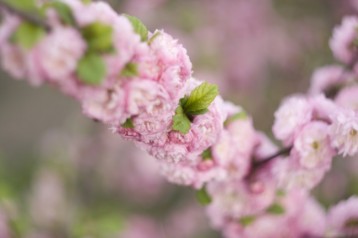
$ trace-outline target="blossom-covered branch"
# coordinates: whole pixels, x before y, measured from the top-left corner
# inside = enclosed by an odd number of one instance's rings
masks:
[[[312,87],[308,95],[295,95],[284,100],[275,114],[274,135],[286,148],[281,150],[264,134],[254,129],[252,120],[242,108],[224,100],[219,96],[217,86],[195,79],[192,75],[192,65],[185,48],[163,30],[148,31],[144,24],[133,16],[119,15],[105,2],[84,3],[78,0],[52,1],[42,5],[34,1],[27,0],[33,9],[43,12],[46,29],[31,18],[23,17],[22,11],[6,11],[0,31],[0,51],[3,68],[15,78],[28,80],[32,85],[50,84],[79,102],[85,115],[107,125],[114,132],[131,141],[157,159],[162,173],[170,182],[196,188],[199,201],[208,204],[207,209],[212,225],[221,230],[226,237],[276,237],[280,235],[321,236],[329,232],[341,234],[353,234],[357,232],[357,198],[353,198],[333,209],[326,215],[321,206],[309,195],[309,191],[319,183],[330,169],[333,158],[337,155],[347,156],[358,154],[358,120],[356,104],[357,100],[357,85],[350,82],[356,77],[355,66],[348,73],[342,66],[330,66],[316,71],[313,76]],[[336,29],[330,46],[338,59],[347,65],[354,58],[358,24],[356,18],[347,18],[341,27]],[[328,98],[324,93],[329,87],[341,86],[336,98]]]

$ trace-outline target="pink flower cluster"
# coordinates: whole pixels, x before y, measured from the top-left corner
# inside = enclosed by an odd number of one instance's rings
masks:
[[[337,155],[352,156],[358,153],[358,103],[356,80],[353,61],[356,57],[357,20],[353,17],[345,19],[342,26],[335,30],[331,43],[335,57],[354,68],[350,72],[339,66],[323,67],[314,73],[310,95],[295,95],[285,99],[275,114],[274,135],[288,150],[271,157],[278,149],[271,140],[262,133],[254,129],[252,120],[241,108],[223,100],[220,96],[211,97],[209,92],[196,92],[204,83],[193,78],[190,60],[184,47],[161,29],[149,34],[143,25],[132,17],[116,14],[109,5],[103,2],[84,3],[78,0],[62,0],[61,5],[70,12],[65,17],[53,7],[46,8],[46,22],[51,30],[47,31],[24,21],[6,12],[0,32],[0,47],[3,68],[15,78],[27,78],[31,84],[38,85],[48,83],[78,100],[87,116],[110,126],[114,132],[131,141],[157,159],[163,175],[171,182],[192,187],[199,190],[198,195],[203,202],[211,204],[206,208],[213,227],[223,230],[226,237],[283,237],[322,236],[328,228],[336,232],[357,232],[357,199],[353,198],[331,210],[327,227],[325,212],[307,193],[319,183],[331,166],[333,157]],[[22,39],[24,30],[36,33],[35,38]],[[184,106],[195,101],[197,108],[189,110]]]

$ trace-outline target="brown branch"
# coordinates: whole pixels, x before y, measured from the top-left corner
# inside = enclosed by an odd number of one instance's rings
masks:
[[[269,156],[258,161],[254,161],[253,163],[253,167],[251,167],[255,170],[258,169],[263,166],[265,165],[272,160],[280,156],[287,155],[290,153],[293,147],[294,146],[288,146],[290,147],[286,147]]]
[[[14,7],[6,2],[2,0],[0,0],[0,8],[4,9],[9,12],[18,16],[24,20],[34,24],[43,28],[47,31],[51,31],[51,27],[45,22],[39,18],[28,13],[24,11],[18,9]]]

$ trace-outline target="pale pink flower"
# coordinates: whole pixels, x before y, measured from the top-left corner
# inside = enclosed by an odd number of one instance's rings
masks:
[[[147,80],[134,79],[127,83],[124,87],[126,94],[126,112],[131,115],[137,115],[145,113],[153,117],[162,115],[170,111],[174,112],[173,108],[177,106],[175,101],[175,104],[169,100],[169,96],[163,87],[159,84],[155,82]]]
[[[346,16],[342,21],[341,25],[335,28],[330,43],[331,50],[332,50],[335,57],[339,60],[347,64],[353,59],[356,50],[355,47],[354,42],[357,37],[358,19],[354,16]]]
[[[313,110],[313,120],[318,120],[330,123],[332,122],[332,118],[336,113],[339,108],[332,100],[327,98],[324,94],[320,94],[309,98],[309,101],[312,106]]]
[[[237,180],[213,183],[210,183],[207,188],[212,198],[212,202],[207,209],[209,217],[213,226],[218,228],[224,226],[227,219],[238,219],[243,216],[254,215],[260,214],[262,212],[273,202],[275,195],[274,185],[270,179],[260,180],[253,183],[246,184],[242,181]]]
[[[105,23],[110,25],[114,23],[118,15],[107,2],[101,2],[103,1],[96,2],[92,2],[88,4],[84,4],[77,0],[73,1],[74,0],[64,0],[64,2],[68,4],[71,7],[75,17],[76,21],[80,26],[84,26],[92,23],[97,21],[100,22]]]
[[[315,70],[311,79],[311,85],[309,90],[311,94],[319,94],[324,93],[328,90],[335,87],[339,86],[344,83],[347,77],[344,72],[344,70],[342,66],[336,65],[328,65],[330,66],[325,66],[317,69]]]
[[[187,186],[191,186],[194,182],[196,178],[196,173],[194,169],[190,166],[183,164],[177,163],[179,164],[169,163],[165,161],[160,161],[160,171],[162,175],[168,179],[168,181],[177,184]]]
[[[255,130],[253,126],[253,123],[251,118],[247,117],[248,118],[236,120],[228,124],[226,128],[230,135],[231,136],[233,145],[236,145],[237,152],[243,155],[247,155],[251,154],[253,149],[257,142],[257,139]]]
[[[334,147],[338,149],[339,153],[345,156],[349,155],[350,156],[357,154],[358,150],[358,113],[351,110],[342,110],[337,113],[333,119],[333,122],[330,129],[331,140]]]
[[[312,107],[308,101],[308,100],[301,96],[294,96],[287,99],[282,103],[280,107],[275,113],[275,122],[273,126],[273,131],[275,136],[286,144],[291,144],[294,138],[304,125],[309,122],[312,118]]]
[[[169,163],[177,163],[185,161],[193,161],[194,159],[187,149],[186,146],[177,144],[165,144],[164,146],[158,147],[150,146],[148,147],[149,151],[149,153],[157,159],[162,161],[166,161]]]
[[[309,170],[303,168],[297,164],[294,158],[279,158],[281,159],[276,159],[271,167],[272,173],[274,175],[278,185],[280,188],[291,191],[297,189],[311,190],[313,188],[322,180],[325,174],[326,170],[321,168]]]
[[[340,202],[329,210],[327,219],[329,232],[334,236],[349,236],[358,235],[358,196],[352,196],[348,200]]]
[[[306,202],[303,207],[299,208],[303,210],[300,215],[296,217],[297,224],[296,225],[297,229],[300,230],[300,233],[306,235],[306,236],[321,237],[325,234],[326,226],[326,214],[324,209],[316,200],[312,198],[308,198]]]
[[[335,101],[338,105],[343,107],[349,109],[353,110],[358,111],[358,86],[350,86],[352,87],[347,87],[341,90],[335,99]]]
[[[17,79],[21,79],[25,77],[26,75],[26,57],[25,52],[18,47],[14,45],[10,44],[3,44],[0,49],[1,53],[2,64],[2,68],[7,72],[13,77]]]
[[[2,12],[3,18],[0,27],[0,44],[1,48],[2,48],[4,44],[8,44],[9,39],[12,34],[19,24],[20,23],[20,19],[17,17],[11,14],[5,13],[7,12]]]
[[[318,168],[329,169],[331,166],[331,162],[332,158],[335,154],[334,150],[331,146],[329,138],[329,128],[328,124],[321,122],[318,121],[307,124],[297,136],[294,143],[294,150],[297,154],[299,163],[303,168],[310,169]]]
[[[195,138],[190,145],[189,148],[190,151],[198,151],[202,152],[203,151],[214,144],[219,138],[221,132],[223,128],[224,118],[224,113],[222,110],[222,104],[223,102],[221,97],[217,97],[212,103],[209,107],[209,111],[205,114],[196,116],[191,124],[191,129]]]
[[[168,92],[173,100],[177,100],[181,98],[184,94],[185,90],[185,84],[189,79],[192,73],[192,65],[187,53],[186,49],[181,45],[171,36],[163,31],[156,31],[149,36],[149,39],[152,39],[150,45],[151,54],[155,55],[155,59],[154,63],[159,67],[159,72],[157,80],[161,83]]]
[[[104,123],[108,123],[114,125],[119,125],[125,122],[128,116],[124,114],[124,92],[121,88],[117,86],[109,90],[104,90],[100,89],[92,94],[82,101],[82,109],[84,114],[91,118],[102,121]]]
[[[257,132],[256,139],[257,137],[257,144],[255,148],[254,147],[254,152],[253,156],[258,160],[263,159],[274,154],[275,153],[279,150],[277,145],[274,144],[273,141],[268,138],[265,134],[261,132]]]
[[[111,25],[113,28],[113,42],[116,52],[104,55],[104,59],[106,62],[108,70],[107,71],[107,75],[111,77],[119,77],[126,64],[129,63],[139,64],[138,59],[145,57],[149,57],[150,54],[148,44],[140,42],[140,36],[134,32],[132,25],[128,19],[124,16],[120,14]],[[142,74],[142,70],[140,66],[137,65],[138,70],[138,74]]]
[[[74,73],[78,62],[83,55],[86,49],[86,44],[82,38],[78,31],[72,28],[64,27],[56,27],[40,44],[40,57],[38,57],[39,64],[41,65],[45,73],[51,80],[58,81],[67,80],[67,77]]]

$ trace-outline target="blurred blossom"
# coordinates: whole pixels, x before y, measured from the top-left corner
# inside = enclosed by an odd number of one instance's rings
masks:
[[[68,217],[71,210],[67,203],[68,201],[66,197],[65,188],[63,182],[59,176],[54,172],[48,169],[44,169],[40,170],[35,179],[34,182],[29,202],[31,218],[35,226],[43,227],[41,228],[46,229],[50,229],[56,227],[60,227],[69,222]]]

